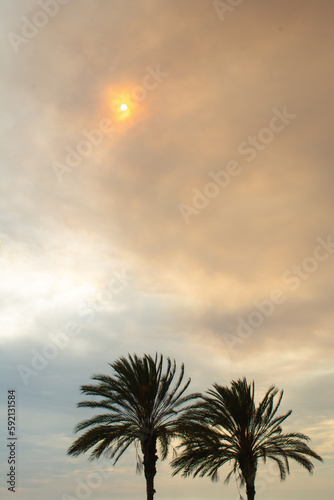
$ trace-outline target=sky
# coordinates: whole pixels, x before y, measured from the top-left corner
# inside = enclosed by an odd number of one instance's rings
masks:
[[[114,469],[107,457],[91,463],[86,455],[75,458],[66,455],[76,423],[92,414],[76,405],[81,399],[79,385],[88,383],[93,373],[112,373],[108,364],[127,354],[159,353],[185,364],[186,377],[191,377],[190,391],[206,391],[215,383],[225,385],[244,376],[255,382],[257,402],[272,384],[285,391],[280,411],[294,410],[283,430],[303,432],[311,437],[310,446],[325,459],[315,463],[314,475],[294,464],[286,482],[279,482],[276,469],[269,464],[259,468],[256,499],[330,500],[334,485],[333,348],[334,249],[333,198],[333,2],[302,0],[167,0],[18,0],[14,2],[1,1],[2,35],[2,102],[1,293],[2,315],[1,453],[2,499],[12,498],[4,479],[9,471],[7,441],[7,391],[16,390],[16,500],[140,499],[145,497],[144,477],[135,474],[136,450],[130,448]],[[168,461],[158,463],[155,497],[162,500],[239,499],[236,483],[223,484],[229,468],[221,469],[220,480],[172,478]]]

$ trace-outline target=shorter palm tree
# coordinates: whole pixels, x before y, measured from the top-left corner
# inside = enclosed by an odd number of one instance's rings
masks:
[[[116,463],[124,452],[132,443],[140,445],[143,456],[143,463],[146,482],[147,500],[153,500],[154,492],[154,478],[156,473],[157,449],[157,444],[160,445],[160,452],[162,460],[167,457],[169,445],[172,438],[177,436],[176,421],[184,403],[197,395],[183,396],[190,383],[190,379],[181,387],[184,374],[184,365],[182,364],[179,376],[173,388],[172,384],[176,371],[176,363],[168,358],[166,368],[163,372],[163,356],[156,355],[154,359],[149,355],[145,355],[141,358],[129,355],[128,358],[122,357],[110,365],[114,371],[114,376],[98,374],[91,378],[98,381],[97,385],[81,385],[81,393],[100,398],[99,400],[92,400],[79,402],[77,407],[88,407],[105,411],[76,425],[75,432],[85,430],[84,434],[79,437],[68,450],[69,455],[77,456],[91,449],[90,460],[100,457],[102,453],[106,453]]]
[[[309,448],[306,442],[310,439],[302,433],[292,433],[282,434],[281,423],[291,414],[291,410],[281,416],[275,416],[283,396],[282,390],[275,402],[275,397],[279,391],[275,386],[270,387],[260,404],[256,407],[254,400],[254,382],[249,385],[245,379],[231,382],[231,387],[224,387],[216,384],[183,414],[179,423],[182,440],[181,446],[182,454],[172,461],[173,475],[181,471],[183,476],[196,475],[202,476],[209,475],[213,481],[218,479],[218,469],[226,463],[232,463],[232,468],[226,478],[227,483],[232,475],[236,474],[242,485],[246,485],[247,500],[254,500],[255,494],[255,481],[259,459],[265,461],[270,458],[277,464],[282,481],[290,471],[288,459],[293,459],[311,473],[313,469],[313,465],[308,456],[321,461],[320,456]]]

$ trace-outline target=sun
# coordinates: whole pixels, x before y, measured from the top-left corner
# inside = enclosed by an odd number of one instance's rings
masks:
[[[123,122],[128,121],[129,118],[133,116],[134,109],[134,105],[131,99],[130,93],[125,91],[119,91],[115,89],[113,92],[113,95],[111,95],[110,103],[114,118],[118,122]]]
[[[116,87],[110,87],[106,89],[106,102],[112,114],[112,117],[114,121],[127,127],[127,128],[133,125],[138,118],[138,114],[140,111],[138,104],[134,99],[131,92],[132,85],[129,84],[125,85],[114,86]]]

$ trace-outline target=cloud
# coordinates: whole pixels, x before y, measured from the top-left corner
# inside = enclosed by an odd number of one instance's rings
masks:
[[[272,382],[285,389],[286,406],[294,409],[292,425],[308,430],[325,454],[332,455],[323,438],[330,423],[333,288],[331,280],[334,258],[313,262],[318,239],[332,234],[332,104],[331,25],[332,4],[297,0],[269,5],[266,1],[243,2],[221,20],[210,2],[176,1],[160,4],[151,0],[115,2],[71,0],[15,53],[6,33],[21,33],[23,16],[32,21],[42,2],[17,2],[4,7],[6,22],[3,66],[6,72],[2,127],[4,138],[2,217],[1,298],[4,310],[2,335],[6,346],[4,369],[18,389],[27,420],[25,457],[29,456],[28,446],[35,442],[33,465],[38,458],[38,431],[33,424],[33,407],[42,413],[40,436],[52,451],[71,435],[72,424],[78,417],[75,408],[79,387],[95,371],[103,372],[114,359],[128,352],[161,352],[186,364],[186,375],[192,377],[192,390],[205,390],[214,382],[225,384],[243,375],[255,380],[261,394]],[[73,322],[83,329],[35,375],[25,385],[16,367],[20,364],[31,367],[36,351],[45,357],[52,337]],[[126,95],[134,110],[129,120],[120,120],[114,104]],[[115,272],[128,274],[130,283],[118,294],[111,290]],[[212,186],[213,176],[225,179],[231,162],[238,166],[225,185]],[[272,123],[278,112],[292,116],[279,132]],[[187,224],[180,210],[180,203],[193,209]],[[286,300],[274,304],[271,297],[278,289]],[[260,326],[241,326],[239,322],[260,319]],[[58,455],[55,474],[66,474]],[[226,333],[237,336],[232,350],[226,339]],[[55,161],[68,169],[56,176]],[[44,481],[49,471],[45,470],[36,480]],[[134,491],[129,478],[124,491]]]

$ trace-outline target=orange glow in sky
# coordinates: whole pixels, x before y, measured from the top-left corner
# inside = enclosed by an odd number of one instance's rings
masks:
[[[130,117],[132,120],[136,116],[138,111],[136,101],[135,103],[133,99],[130,92],[123,89],[115,88],[108,90],[107,95],[107,101],[112,113],[112,117],[114,121],[118,122],[122,122],[129,121]]]

